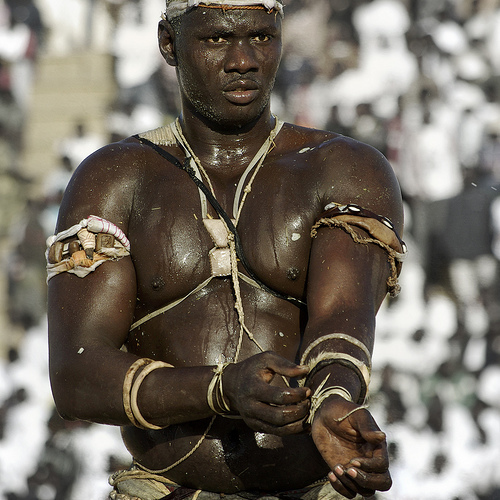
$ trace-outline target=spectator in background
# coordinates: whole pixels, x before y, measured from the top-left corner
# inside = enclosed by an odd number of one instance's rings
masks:
[[[498,125],[492,125],[487,129],[482,147],[479,153],[479,168],[485,176],[484,182],[496,187],[500,186],[500,136],[498,132]]]
[[[19,325],[25,330],[38,325],[46,310],[46,287],[44,283],[45,266],[44,259],[44,250],[46,235],[39,219],[39,215],[42,207],[39,201],[32,200],[27,205],[23,220],[18,221],[16,235],[16,244],[9,258],[8,271],[8,292],[9,304],[7,309],[11,323],[15,325]]]
[[[29,105],[29,100],[37,53],[42,39],[43,27],[39,11],[31,0],[17,2],[0,0],[0,140],[6,153],[0,161],[1,170],[16,170],[22,146],[23,129]]]

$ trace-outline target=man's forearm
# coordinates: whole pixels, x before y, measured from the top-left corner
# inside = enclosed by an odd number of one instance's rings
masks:
[[[64,360],[51,359],[51,382],[57,409],[64,418],[84,420],[111,425],[126,425],[133,424],[126,411],[127,403],[124,388],[130,367],[140,358],[136,356],[116,349],[104,347],[87,347],[74,357],[66,356]],[[137,392],[128,403],[135,402],[143,418],[153,426],[164,427],[172,424],[200,419],[213,415],[207,403],[207,389],[214,374],[212,366],[185,368],[168,368],[160,367],[149,373],[141,382]],[[143,365],[129,378],[130,386],[128,392],[129,397],[136,382],[147,365]]]

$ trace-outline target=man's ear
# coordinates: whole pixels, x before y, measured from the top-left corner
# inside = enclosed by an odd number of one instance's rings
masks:
[[[158,27],[158,36],[159,48],[162,55],[166,62],[171,66],[177,66],[177,60],[174,46],[175,34],[174,30],[170,23],[165,20],[160,20]]]

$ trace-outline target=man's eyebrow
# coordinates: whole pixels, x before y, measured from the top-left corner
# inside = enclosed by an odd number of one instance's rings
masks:
[[[208,32],[209,36],[217,35],[218,36],[231,36],[236,31],[223,27],[216,27],[209,31]]]
[[[223,36],[228,36],[232,35],[235,31],[229,27],[220,25],[221,26],[216,26],[210,25],[212,26],[206,26],[196,30],[194,32],[200,36],[204,37]]]
[[[268,34],[273,35],[277,33],[278,31],[277,27],[270,26],[264,26],[260,27],[256,27],[250,30],[250,34],[251,36],[263,34],[270,35]]]

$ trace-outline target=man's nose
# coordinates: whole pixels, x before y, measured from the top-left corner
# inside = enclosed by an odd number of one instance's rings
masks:
[[[248,72],[257,70],[259,65],[256,52],[249,41],[245,41],[240,40],[230,45],[226,55],[225,72],[237,72],[241,74],[244,74]]]

